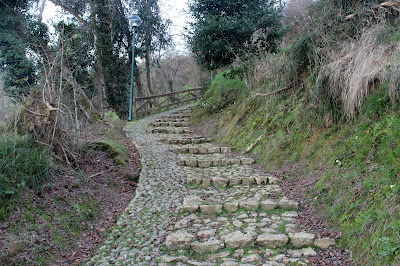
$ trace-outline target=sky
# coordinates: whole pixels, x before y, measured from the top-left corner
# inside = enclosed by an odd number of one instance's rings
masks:
[[[162,14],[163,18],[172,20],[171,33],[176,44],[176,50],[180,52],[186,52],[186,47],[185,43],[184,38],[185,27],[187,26],[190,19],[189,15],[187,14],[188,8],[188,4],[189,0],[173,0],[175,1],[167,0],[160,0],[160,7]]]

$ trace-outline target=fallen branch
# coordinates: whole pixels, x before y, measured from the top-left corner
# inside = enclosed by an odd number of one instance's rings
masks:
[[[100,175],[104,173],[105,172],[102,172],[89,176],[89,178],[92,178]]]
[[[249,153],[258,143],[263,137],[265,135],[262,135],[260,136],[247,148],[246,149],[243,153],[244,154]]]
[[[264,94],[258,93],[257,93],[251,96],[251,97],[255,97],[259,96],[266,97],[272,96],[281,92],[289,89],[290,87],[291,89],[291,86],[287,86],[279,90],[272,92]]]

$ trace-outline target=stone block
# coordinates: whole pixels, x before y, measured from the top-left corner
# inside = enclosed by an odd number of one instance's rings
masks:
[[[219,187],[226,187],[228,184],[229,180],[225,178],[219,177],[212,177],[213,185]]]
[[[224,203],[224,208],[226,211],[231,213],[237,211],[239,206],[240,205],[236,202],[231,202],[229,203]]]
[[[260,256],[257,254],[253,254],[246,256],[242,257],[241,262],[244,263],[251,263],[258,262],[260,260]]]
[[[192,213],[198,211],[199,209],[200,204],[202,204],[202,200],[200,197],[196,196],[187,196],[184,200],[179,210],[182,213],[186,213],[184,212]]]
[[[219,159],[213,159],[212,166],[217,167],[222,165],[222,161]]]
[[[230,159],[230,164],[233,165],[240,165],[241,163],[240,159]]]
[[[193,167],[197,167],[198,165],[198,160],[196,159],[185,159],[185,162],[186,166]]]
[[[218,147],[212,147],[208,148],[208,153],[212,154],[219,153],[220,153],[220,148]]]
[[[181,147],[179,150],[180,153],[188,153],[189,152],[189,148],[187,147]]]
[[[254,243],[252,236],[249,234],[243,234],[242,232],[238,231],[231,233],[222,237],[225,242],[226,246],[226,247],[235,249],[240,248],[251,247],[255,244]]]
[[[264,247],[268,247],[275,248],[287,245],[288,241],[289,241],[287,236],[284,234],[262,234],[264,235],[259,235],[256,240],[257,244],[260,246]]]
[[[185,166],[186,164],[185,160],[179,160],[178,162],[177,160],[177,165],[180,166]]]
[[[233,176],[231,177],[229,177],[229,185],[231,186],[240,185],[242,181],[243,180],[237,177]]]
[[[203,178],[202,182],[202,186],[207,187],[209,187],[211,184],[211,179],[209,178]]]
[[[212,254],[207,257],[211,260],[215,260],[221,258],[225,258],[229,256],[230,254],[230,252],[228,251],[224,251],[226,252],[221,252],[216,254]]]
[[[315,256],[318,254],[310,247],[306,248],[304,248],[300,250],[304,256]]]
[[[187,177],[187,184],[190,185],[199,185],[201,184],[203,179],[200,177]]]
[[[259,185],[264,184],[266,185],[268,182],[268,177],[266,176],[256,176],[254,177],[257,184]]]
[[[212,166],[212,162],[211,160],[207,160],[201,159],[203,160],[198,160],[198,167],[203,168],[207,168]]]
[[[255,181],[254,177],[243,177],[242,180],[242,184],[245,185],[250,185],[254,183]]]
[[[202,242],[195,242],[191,244],[191,249],[200,254],[210,253],[211,252],[215,252],[219,250],[224,248],[224,244],[222,241],[218,240],[208,240],[210,241]]]
[[[268,184],[272,184],[270,185],[274,184],[278,184],[279,183],[279,179],[275,177],[271,176],[269,176],[268,179]]]
[[[189,153],[196,154],[200,153],[199,152],[199,149],[196,147],[189,147],[188,151],[189,149]]]
[[[255,160],[251,158],[242,158],[240,159],[241,163],[241,164],[245,165],[249,165],[255,163]]]
[[[274,201],[270,199],[268,199],[266,200],[261,202],[261,208],[264,210],[273,210],[277,207],[277,203]]]
[[[259,204],[257,200],[246,200],[248,201],[240,202],[239,205],[240,207],[246,209],[246,210],[250,210],[254,211],[258,209]]]
[[[278,202],[278,205],[283,209],[295,209],[297,210],[298,208],[298,204],[299,206],[298,202],[292,200],[284,199],[286,198],[282,199]]]
[[[222,166],[226,166],[230,165],[230,159],[227,159],[225,158],[221,160],[221,164]]]
[[[319,238],[314,240],[314,245],[318,247],[319,248],[323,249],[327,249],[328,247],[336,245],[336,241],[334,239],[328,238]]]
[[[198,149],[198,153],[201,154],[208,154],[208,149],[205,147],[199,147]]]
[[[205,238],[207,239],[215,236],[216,230],[214,229],[209,229],[211,230],[206,230],[200,231],[197,233],[197,237],[200,238]]]
[[[295,246],[298,247],[312,246],[314,242],[315,235],[313,234],[302,232],[298,233],[289,234],[290,239],[290,243]]]
[[[201,213],[208,215],[212,215],[217,214],[222,212],[222,205],[201,205],[200,208]]]
[[[160,258],[161,262],[166,263],[179,262],[177,261],[181,262],[185,262],[189,259],[187,257],[183,256],[176,257],[172,256],[171,256],[166,255]]]
[[[221,153],[229,153],[233,150],[229,147],[221,147],[220,149]]]
[[[190,245],[194,238],[194,236],[188,233],[184,232],[178,232],[172,233],[166,237],[166,246],[168,250],[178,250],[188,248],[190,247]]]

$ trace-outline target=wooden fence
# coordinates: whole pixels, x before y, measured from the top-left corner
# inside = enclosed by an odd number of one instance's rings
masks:
[[[134,97],[133,102],[133,113],[135,121],[138,117],[147,115],[167,109],[171,107],[177,107],[181,105],[186,104],[200,100],[202,95],[204,91],[204,88],[195,88],[186,90],[169,93],[158,95],[143,97]]]

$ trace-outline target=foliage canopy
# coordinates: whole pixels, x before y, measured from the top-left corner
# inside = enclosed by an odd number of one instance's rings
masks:
[[[235,59],[249,53],[256,53],[261,50],[265,50],[269,52],[275,52],[278,46],[278,42],[284,34],[284,29],[281,23],[282,6],[281,1],[273,0],[241,0],[237,1],[229,0],[196,0],[189,6],[192,18],[195,20],[191,25],[192,29],[188,37],[191,48],[199,63],[203,68],[214,69],[231,64]]]

